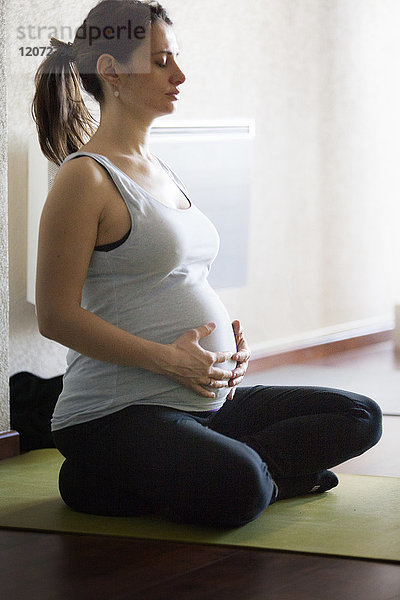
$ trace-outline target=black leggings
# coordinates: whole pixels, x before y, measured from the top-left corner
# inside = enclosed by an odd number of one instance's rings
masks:
[[[240,526],[255,519],[275,498],[273,481],[280,485],[280,481],[317,481],[319,473],[363,453],[378,442],[382,433],[382,414],[378,405],[367,397],[337,389],[318,387],[282,387],[258,385],[250,387],[238,387],[232,401],[227,401],[218,412],[190,413],[161,406],[134,405],[104,417],[53,432],[55,444],[65,458],[59,477],[60,493],[66,504],[78,511],[102,515],[135,516],[151,513],[160,513],[175,521],[225,527]]]

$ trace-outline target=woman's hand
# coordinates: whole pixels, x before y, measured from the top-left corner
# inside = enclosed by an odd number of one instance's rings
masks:
[[[228,386],[237,386],[243,379],[248,367],[249,360],[251,353],[246,341],[243,337],[243,330],[239,321],[237,319],[231,323],[234,331],[237,349],[236,353],[232,355],[232,359],[237,360],[237,365],[233,372],[233,377],[229,379]],[[232,400],[237,388],[233,387],[232,388],[226,398],[228,400]]]
[[[233,372],[214,367],[214,363],[221,363],[232,358],[232,351],[218,352],[210,352],[202,348],[199,343],[200,339],[212,333],[217,325],[213,322],[187,331],[172,343],[165,346],[161,362],[162,366],[159,372],[204,397],[211,398],[216,396],[211,390],[204,387],[212,385],[214,389],[228,387],[228,381],[232,378]]]

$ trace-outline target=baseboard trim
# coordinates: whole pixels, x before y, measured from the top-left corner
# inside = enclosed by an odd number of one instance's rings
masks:
[[[269,351],[264,354],[258,352],[256,357],[250,360],[247,373],[254,373],[275,367],[290,364],[300,363],[325,357],[335,353],[342,352],[374,344],[393,340],[393,328],[347,337],[345,333],[343,339],[327,340],[315,339],[317,340],[308,340],[306,345],[299,347],[288,348],[284,350],[273,351]]]
[[[0,460],[10,458],[16,456],[20,454],[20,447],[19,432],[12,430],[0,432]]]

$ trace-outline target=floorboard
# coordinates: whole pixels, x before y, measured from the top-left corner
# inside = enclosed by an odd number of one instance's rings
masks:
[[[247,600],[392,600],[400,597],[400,565],[361,560],[261,550],[245,550],[228,547],[103,537],[0,530],[0,591],[3,598],[18,600],[95,600]]]
[[[369,563],[363,561],[316,556],[251,550],[246,550],[224,559],[218,563],[211,564],[143,591],[143,598],[158,600],[169,598],[176,600],[230,600],[234,599],[249,600],[381,600],[389,600],[400,597],[400,571],[397,565]]]

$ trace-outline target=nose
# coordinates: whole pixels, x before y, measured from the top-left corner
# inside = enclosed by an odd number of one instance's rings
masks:
[[[183,83],[186,79],[186,77],[182,70],[176,64],[176,67],[174,71],[171,76],[170,81],[175,85],[179,85]]]

